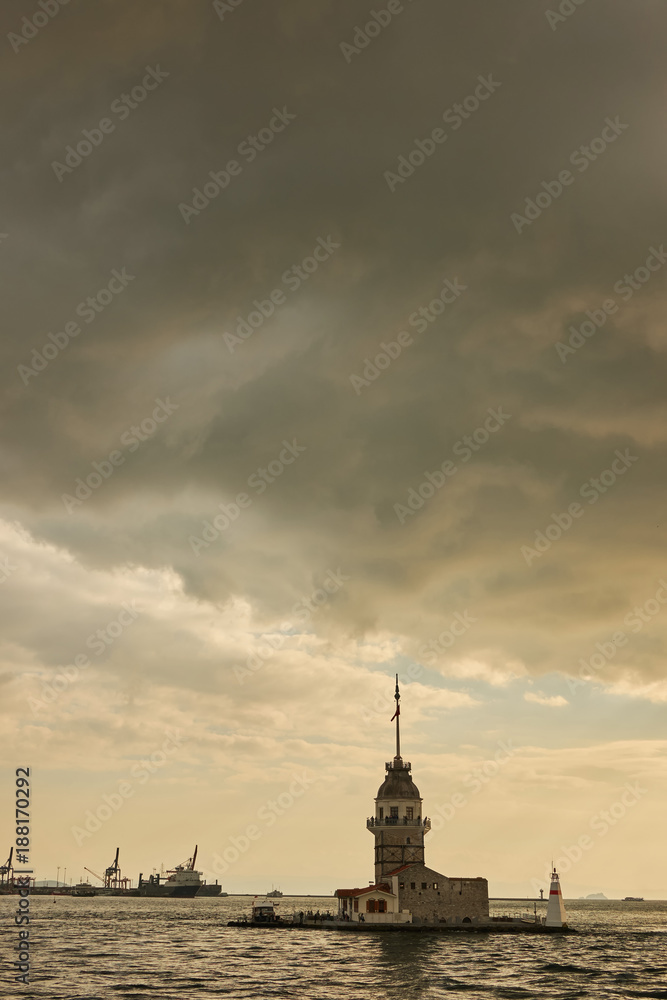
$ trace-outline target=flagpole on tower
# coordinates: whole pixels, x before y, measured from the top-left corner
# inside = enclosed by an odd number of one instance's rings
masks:
[[[400,695],[398,679],[398,674],[396,674],[396,684],[395,691],[396,709],[391,721],[396,720],[396,757],[400,759]]]

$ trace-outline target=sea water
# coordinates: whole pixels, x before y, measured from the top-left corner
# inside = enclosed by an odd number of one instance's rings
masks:
[[[215,996],[244,1000],[341,998],[366,997],[370,1000],[423,1000],[459,996],[474,1000],[492,998],[524,1000],[592,998],[667,998],[667,902],[565,901],[571,925],[580,931],[578,935],[370,934],[314,930],[283,931],[226,927],[227,921],[249,913],[252,897],[185,899],[43,896],[31,897],[31,948],[33,952],[30,985],[15,984],[8,969],[18,937],[12,918],[19,897],[0,896],[0,950],[3,966],[1,996],[55,1000],[98,1000],[104,998],[143,1000],[204,1000]],[[336,909],[333,898],[282,898],[278,912]],[[492,914],[532,912],[533,903],[492,903]]]

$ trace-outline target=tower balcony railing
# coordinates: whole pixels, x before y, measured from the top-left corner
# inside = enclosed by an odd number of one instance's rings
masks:
[[[429,831],[431,827],[431,821],[429,817],[408,819],[407,817],[390,817],[381,818],[371,817],[367,819],[367,829],[385,826],[394,826],[419,827]]]
[[[407,761],[403,761],[402,758],[397,757],[393,760],[385,763],[386,770],[392,770],[396,769],[403,770],[411,770],[411,763]]]

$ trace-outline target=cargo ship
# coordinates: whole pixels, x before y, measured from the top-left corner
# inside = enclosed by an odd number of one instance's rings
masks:
[[[167,897],[190,898],[197,896],[219,896],[222,892],[222,886],[217,883],[208,885],[202,878],[202,873],[195,869],[197,846],[195,846],[194,855],[183,864],[178,865],[172,870],[167,871],[166,876],[158,874],[149,876],[148,879],[143,879],[143,875],[139,874],[138,895],[144,897]]]
[[[89,897],[93,897],[99,893],[96,889],[90,882],[82,880],[74,886],[71,892],[71,895],[76,896]]]

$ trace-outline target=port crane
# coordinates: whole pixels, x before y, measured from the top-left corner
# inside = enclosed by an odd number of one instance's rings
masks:
[[[184,862],[176,866],[175,869],[168,870],[167,874],[172,875],[177,872],[184,871],[194,871],[197,855],[198,847],[196,844],[193,855]]]
[[[105,887],[110,888],[116,887],[115,883],[120,879],[120,867],[118,862],[119,856],[119,849],[117,846],[115,858],[113,864],[105,869],[105,880],[104,878]]]
[[[104,878],[86,866],[84,866],[84,869],[93,875],[97,878],[103,883],[104,883]]]
[[[13,883],[13,864],[12,866],[13,852],[13,845],[10,850],[9,858],[5,864],[0,867],[0,886],[11,886]]]
[[[26,873],[20,868],[17,872],[14,868],[13,863],[14,846],[12,846],[7,860],[4,864],[0,865],[0,890],[7,891],[18,891],[19,887],[27,887],[28,881],[30,888],[34,890],[35,884],[35,878],[30,873]],[[19,883],[17,884],[16,878],[19,878]]]
[[[84,868],[102,882],[105,889],[112,890],[123,890],[125,891],[131,887],[131,879],[122,876],[119,864],[119,848],[117,848],[114,862],[104,870],[104,877],[103,877],[85,865]]]

